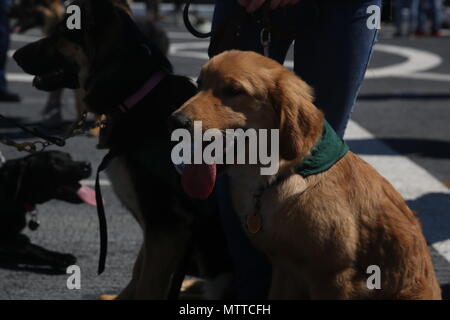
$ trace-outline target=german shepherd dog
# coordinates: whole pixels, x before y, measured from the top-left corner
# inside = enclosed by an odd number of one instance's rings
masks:
[[[50,34],[59,22],[61,22],[65,14],[65,8],[61,0],[14,0],[10,10],[10,17],[15,19],[12,29],[13,32],[22,33],[34,28],[39,28],[46,35]],[[45,124],[51,126],[60,125],[62,120],[61,117],[61,102],[63,89],[58,89],[49,93],[46,105],[43,111],[43,115],[46,121]],[[77,114],[79,117],[84,109],[81,97],[81,93],[75,89],[75,102]]]
[[[12,29],[14,32],[23,33],[34,28],[40,28],[44,35],[48,35],[52,33],[57,24],[63,20],[66,10],[62,0],[14,0],[10,10],[10,17],[15,19]],[[169,45],[169,40],[167,34],[160,28],[149,20],[140,19],[136,21],[141,31],[149,38],[153,39],[158,48],[166,54],[168,53]],[[43,114],[50,120],[46,124],[52,124],[51,118],[57,120],[61,118],[61,102],[63,90],[61,89],[50,92]],[[82,96],[78,90],[75,90],[75,103],[78,116],[83,112],[85,108],[82,100]]]
[[[85,91],[84,101],[90,111],[98,115],[106,115],[108,120],[107,127],[100,132],[100,144],[115,155],[109,165],[108,172],[115,191],[122,202],[132,213],[142,228],[144,241],[134,266],[132,279],[117,298],[123,299],[162,299],[167,298],[171,276],[179,268],[188,247],[193,247],[192,255],[195,259],[195,269],[191,271],[211,280],[230,271],[230,260],[216,212],[216,203],[212,197],[207,201],[193,200],[184,193],[179,176],[171,160],[171,150],[174,144],[170,141],[169,116],[198,91],[196,87],[188,78],[172,74],[172,65],[161,51],[141,33],[133,20],[127,2],[118,0],[76,0],[72,4],[79,6],[81,11],[81,29],[68,30],[65,17],[49,36],[16,51],[14,58],[25,72],[35,75],[34,84],[38,89],[81,88]],[[152,90],[142,90],[150,80],[154,82]],[[131,96],[136,103],[124,109]],[[223,298],[219,294],[213,298]]]
[[[69,154],[57,151],[49,151],[31,155],[24,158],[9,160],[0,168],[0,203],[1,207],[0,218],[0,266],[20,268],[22,266],[48,268],[65,272],[65,268],[75,263],[77,259],[72,255],[50,251],[39,246],[31,243],[28,237],[21,233],[26,227],[26,214],[34,210],[35,206],[54,199],[76,204],[84,202],[95,206],[95,192],[87,187],[82,187],[79,181],[88,178],[91,173],[91,167],[88,162],[74,161]],[[35,230],[38,226],[38,222],[33,218],[28,224],[30,230]]]

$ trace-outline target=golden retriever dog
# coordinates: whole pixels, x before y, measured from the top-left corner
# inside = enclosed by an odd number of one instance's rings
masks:
[[[430,255],[419,222],[394,187],[366,162],[350,151],[325,171],[304,177],[295,170],[310,153],[321,137],[324,126],[324,115],[313,104],[312,91],[305,82],[276,62],[253,52],[227,51],[215,57],[204,66],[199,77],[199,92],[173,114],[174,119],[184,119],[184,128],[192,126],[193,121],[202,121],[203,130],[214,128],[223,131],[230,128],[255,129],[279,129],[280,168],[275,175],[260,175],[260,165],[232,165],[220,166],[228,173],[233,206],[253,244],[269,257],[273,269],[269,298],[273,299],[441,299],[440,287],[436,279]],[[379,267],[379,286],[369,286],[372,267]],[[255,207],[255,196],[260,198],[260,208]],[[256,220],[247,218],[257,216]]]

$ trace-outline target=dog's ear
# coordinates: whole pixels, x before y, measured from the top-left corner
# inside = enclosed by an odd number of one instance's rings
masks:
[[[280,137],[280,155],[282,159],[291,160],[301,158],[307,155],[321,135],[323,127],[323,113],[313,105],[312,89],[304,82],[291,72],[285,71],[281,75],[278,81],[276,90],[272,97],[279,113]]]

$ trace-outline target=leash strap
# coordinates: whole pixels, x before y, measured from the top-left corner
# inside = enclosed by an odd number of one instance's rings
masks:
[[[265,57],[269,57],[269,51],[271,39],[271,34],[269,30],[265,27],[261,30],[260,35],[260,42],[263,48],[263,53]]]
[[[110,150],[104,157],[97,170],[96,176],[95,187],[96,197],[97,211],[99,222],[100,244],[100,251],[98,269],[98,273],[99,275],[104,272],[105,268],[107,252],[108,235],[107,234],[107,224],[105,212],[101,190],[100,181],[99,177],[101,172],[106,169],[110,162],[117,154],[117,153]]]
[[[186,3],[183,12],[183,21],[186,27],[191,34],[198,38],[208,38],[211,36],[211,32],[205,33],[203,33],[195,29],[194,27],[191,23],[189,19],[189,9],[191,2],[191,0],[186,0]]]
[[[270,20],[270,14],[269,1],[266,1],[262,6],[260,10],[261,17],[260,18],[262,26],[262,28],[260,34],[260,41],[261,45],[263,48],[263,53],[265,57],[269,57],[269,50],[271,41]]]
[[[36,137],[44,139],[46,141],[61,147],[65,146],[65,142],[63,139],[56,137],[49,136],[35,128],[32,130],[24,126],[12,119],[6,117],[0,114],[0,118],[10,123],[25,132]]]

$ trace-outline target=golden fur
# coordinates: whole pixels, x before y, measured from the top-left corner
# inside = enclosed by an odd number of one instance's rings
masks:
[[[397,191],[366,162],[350,151],[329,170],[306,178],[294,173],[294,168],[309,152],[319,138],[322,130],[323,115],[313,104],[312,91],[303,81],[274,61],[252,52],[229,51],[215,57],[203,67],[199,78],[200,92],[176,111],[194,120],[202,120],[204,130],[211,128],[275,128],[280,129],[280,169],[278,173],[286,176],[282,183],[266,190],[262,195],[260,213],[263,219],[263,229],[255,234],[247,233],[253,244],[269,257],[273,270],[270,299],[441,299],[440,290],[420,224]],[[245,216],[254,213],[254,195],[264,182],[272,181],[275,177],[261,176],[256,165],[228,165],[226,169],[229,176],[233,205],[245,228]],[[381,268],[381,289],[367,289],[368,274],[367,269],[372,264]]]

